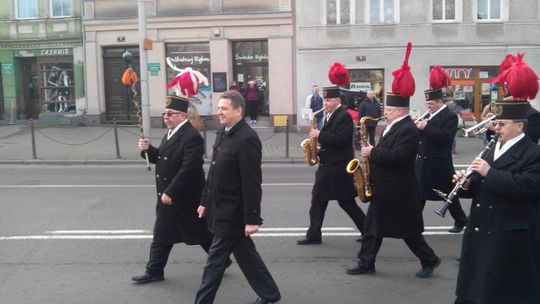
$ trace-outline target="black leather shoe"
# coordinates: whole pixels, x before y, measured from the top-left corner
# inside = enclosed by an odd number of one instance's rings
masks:
[[[153,276],[147,273],[144,274],[139,276],[136,276],[132,277],[132,280],[137,284],[144,284],[152,282],[161,281],[165,280],[163,276]]]
[[[320,239],[314,239],[304,238],[306,239],[299,240],[297,241],[297,245],[305,245],[320,244],[322,243]]]
[[[416,273],[416,277],[421,278],[428,278],[432,276],[435,268],[439,266],[441,264],[441,260],[442,259],[438,258],[435,264],[431,267],[424,267]]]
[[[252,303],[255,304],[270,304],[275,303],[278,301],[274,302],[270,301],[271,300],[267,300],[260,298],[256,298],[258,299],[254,302]]]
[[[346,273],[352,275],[367,274],[371,274],[375,273],[375,269],[374,265],[369,267],[366,266],[360,262],[358,264],[353,267],[348,268],[346,271]]]
[[[448,230],[448,232],[453,233],[460,233],[463,229],[465,227],[461,226],[453,226],[452,228]]]
[[[356,241],[357,242],[363,242],[364,238],[362,234]]]
[[[229,268],[230,267],[232,263],[232,259],[229,258],[226,263],[225,266],[226,264],[226,268]]]

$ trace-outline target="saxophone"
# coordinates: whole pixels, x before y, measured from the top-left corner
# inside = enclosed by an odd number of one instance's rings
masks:
[[[353,159],[347,164],[346,169],[347,172],[353,174],[355,188],[357,192],[359,198],[362,202],[366,203],[370,201],[372,196],[372,191],[370,181],[370,169],[369,158],[360,156],[360,159],[356,158]],[[355,127],[359,130],[357,134],[358,135],[360,142],[362,146],[368,146],[367,132],[365,124],[367,120],[371,120],[378,121],[383,119],[385,117],[374,118],[369,116],[365,116],[360,119],[360,125]]]
[[[311,139],[306,139],[301,142],[301,146],[304,151],[304,160],[308,166],[313,166],[318,163],[318,159],[317,150],[318,143],[316,138]],[[315,116],[326,108],[323,106],[321,109],[313,113],[310,120],[310,124],[312,129],[317,129],[317,124]]]

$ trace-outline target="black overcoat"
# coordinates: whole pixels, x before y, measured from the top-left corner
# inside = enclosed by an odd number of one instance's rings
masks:
[[[540,196],[540,147],[525,137],[519,141],[494,162],[492,150],[485,159],[492,166],[484,180],[477,175],[471,179],[469,190],[460,192],[460,196],[473,198],[468,222],[463,238],[460,267],[458,277],[456,295],[476,304],[540,304],[540,217],[538,204]]]
[[[431,189],[438,189],[445,193],[449,193],[453,189],[452,177],[455,172],[452,159],[452,145],[458,126],[458,119],[456,114],[451,111],[446,107],[429,120],[424,130],[419,130],[420,138],[420,144],[416,166],[416,173],[420,194],[420,199],[425,200],[443,200]]]
[[[187,121],[168,141],[166,134],[158,148],[150,146],[148,150],[149,161],[156,164],[155,169],[156,191],[157,195],[156,218],[154,229],[154,241],[163,244],[170,244],[182,242],[189,244],[199,244],[206,241],[212,237],[206,227],[206,220],[198,218],[197,208],[198,208],[204,183],[203,159],[204,147],[204,142],[199,132]],[[162,192],[172,197],[172,205],[164,205],[161,201]]]
[[[223,128],[216,133],[216,141],[213,147],[212,159],[202,199],[202,206],[206,207],[206,214],[209,230],[217,236],[224,237],[244,237],[245,225],[262,225],[260,214],[262,191],[261,185],[262,181],[261,160],[262,155],[260,139],[254,130],[241,119],[226,135]]]
[[[373,194],[367,214],[365,225],[365,231],[377,237],[409,238],[420,235],[423,231],[422,209],[417,193],[415,173],[415,162],[418,145],[418,131],[410,117],[406,117],[395,123],[387,134],[382,137],[377,145],[372,149],[370,157],[371,167],[371,178]]]
[[[320,145],[319,156],[319,165],[316,174],[314,186],[312,190],[312,194],[318,201],[339,200],[354,199],[356,196],[356,191],[354,187],[352,174],[346,172],[346,167],[348,162],[354,158],[353,143],[353,139],[354,125],[351,117],[344,108],[339,107],[331,116],[327,123],[324,125],[319,134],[318,141]]]

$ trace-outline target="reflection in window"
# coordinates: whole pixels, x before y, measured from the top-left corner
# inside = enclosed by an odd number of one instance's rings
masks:
[[[18,18],[33,18],[37,17],[37,0],[17,0],[17,14]]]
[[[350,24],[354,23],[354,14],[353,16],[354,8],[354,1],[348,0],[324,0],[325,6],[325,12],[326,24],[330,25],[337,24]]]
[[[496,20],[501,19],[501,0],[477,0],[477,19],[482,20],[491,20],[489,19]]]
[[[72,6],[71,1],[73,0],[51,0],[52,14],[53,17],[70,16],[72,15]]]
[[[391,23],[395,22],[395,14],[394,5],[395,0],[370,0],[369,5],[370,24],[387,23]]]
[[[66,112],[75,111],[75,104],[73,92],[74,91],[73,74],[73,63],[58,62],[56,63],[43,63],[40,67],[40,80],[42,100],[42,112]]]
[[[432,19],[435,20],[455,20],[456,18],[456,0],[432,0]]]

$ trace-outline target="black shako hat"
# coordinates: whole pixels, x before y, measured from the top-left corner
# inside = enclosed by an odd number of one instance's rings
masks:
[[[340,98],[340,88],[337,86],[333,86],[329,87],[323,87],[323,98]]]
[[[508,101],[496,102],[495,105],[494,113],[497,119],[515,120],[526,119],[528,110],[530,106],[529,102],[525,100],[516,100],[512,101]]]
[[[187,112],[189,105],[189,101],[186,97],[182,97],[170,95],[171,96],[167,96],[165,108],[170,109],[176,110],[182,112],[187,113]]]

